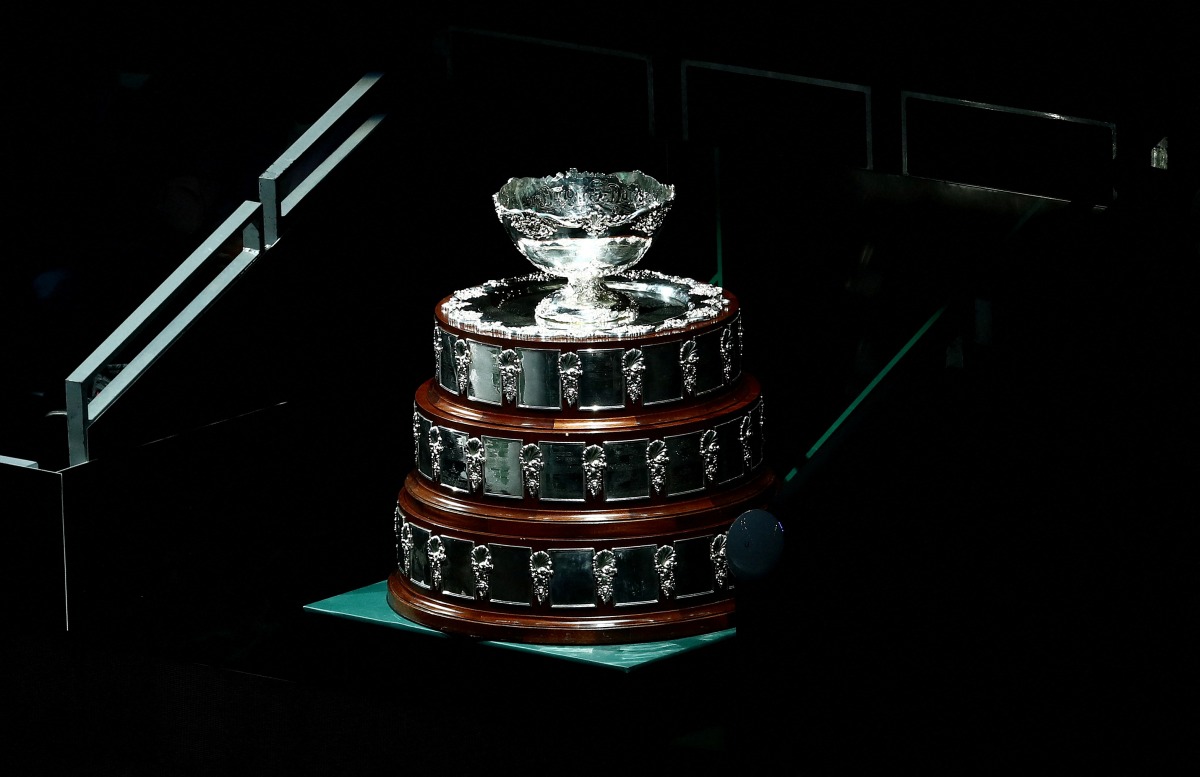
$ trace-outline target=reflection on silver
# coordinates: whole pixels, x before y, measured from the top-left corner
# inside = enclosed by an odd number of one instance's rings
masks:
[[[743,417],[740,425],[739,436],[741,444],[744,469],[747,473],[752,469],[752,450],[751,446],[752,428],[752,415],[748,414]]]
[[[680,348],[680,363],[683,375],[685,394],[690,396],[695,392],[697,373],[697,363],[699,358],[696,340],[694,339],[683,342]]]
[[[733,339],[732,331],[729,327],[725,327],[722,331],[720,343],[720,349],[724,382],[728,384],[732,377],[733,364],[732,363]]]
[[[667,448],[665,442],[661,440],[656,440],[649,443],[647,447],[646,459],[653,491],[657,495],[661,494],[665,486],[666,472],[669,459]]]
[[[443,576],[443,566],[446,560],[446,553],[444,548],[444,544],[440,536],[436,535],[431,535],[427,542],[427,550],[431,573],[432,573],[432,585],[433,589],[440,592]]]
[[[524,446],[521,450],[521,464],[525,487],[528,494],[536,498],[539,494],[540,488],[540,477],[543,466],[542,452],[537,444],[531,443]]]
[[[610,603],[613,595],[613,582],[617,574],[616,555],[610,550],[601,550],[592,557],[598,598],[604,603]]]
[[[454,354],[456,378],[459,394],[467,397],[471,359],[471,350],[467,341],[460,338],[455,341],[453,348]]]
[[[428,433],[429,449],[431,459],[432,477],[436,482],[440,479],[441,459],[441,455],[443,448],[441,437],[441,431],[439,427],[435,425],[431,425]]]
[[[626,392],[631,403],[635,403],[639,401],[641,395],[643,378],[645,367],[645,360],[641,350],[636,348],[625,351],[623,358],[623,370]]]
[[[719,445],[717,431],[710,429],[704,432],[700,440],[701,453],[704,464],[704,470],[706,481],[710,483],[714,482],[717,476]]]
[[[564,278],[566,283],[537,304],[537,318],[542,327],[589,327],[629,323],[637,317],[637,305],[626,296],[607,287],[603,280],[637,264],[651,245],[652,238],[674,201],[674,186],[664,185],[637,170],[606,174],[571,170],[542,178],[511,178],[492,196],[497,216],[520,252],[539,269]]]
[[[709,557],[712,563],[716,586],[720,589],[725,588],[728,575],[728,564],[726,550],[727,534],[719,534],[714,536],[710,544]]]
[[[669,599],[673,594],[675,587],[675,573],[676,561],[674,548],[670,545],[663,545],[658,548],[655,555],[655,566],[659,579],[659,585],[663,598]]]
[[[608,276],[604,282],[608,288],[629,298],[636,304],[637,316],[633,321],[585,327],[588,335],[601,334],[616,338],[633,337],[685,328],[691,323],[712,320],[728,308],[729,301],[721,288],[692,279],[645,270],[636,269],[617,276]],[[576,340],[579,334],[559,327],[546,327],[537,321],[535,310],[540,301],[563,286],[562,281],[543,272],[529,275],[490,281],[483,285],[456,291],[440,308],[450,325],[495,336],[559,340]]]
[[[603,485],[603,478],[606,461],[603,447],[593,444],[584,449],[583,456],[583,466],[585,475],[587,491],[590,496],[595,497],[601,492]]]
[[[522,368],[522,364],[519,356],[514,349],[505,349],[497,356],[497,363],[500,374],[502,391],[504,399],[509,402],[515,401],[518,388],[518,383]]]
[[[467,476],[470,492],[475,493],[483,482],[483,467],[485,456],[485,450],[482,442],[479,438],[471,437],[464,444],[464,454],[467,470]]]
[[[544,603],[548,597],[550,580],[553,573],[552,563],[549,554],[544,551],[535,551],[530,558],[530,568],[535,596],[539,604]]]
[[[486,545],[475,545],[471,553],[471,564],[475,580],[475,594],[478,599],[488,599],[490,574],[493,568],[490,550]]]
[[[434,376],[441,376],[441,364],[443,347],[442,342],[442,333],[440,328],[435,322],[433,333],[433,343],[435,359],[435,369]]]
[[[1151,167],[1164,170],[1168,168],[1168,137],[1164,137],[1152,148],[1151,155]]]
[[[566,352],[559,355],[559,369],[562,382],[562,387],[568,406],[575,406],[578,399],[578,392],[581,369],[579,355],[573,352]]]
[[[414,459],[419,465],[420,459],[420,426],[421,416],[416,412],[414,412],[412,421],[413,425],[412,429],[414,445]]]
[[[410,574],[412,553],[414,542],[412,526],[405,522],[400,531],[400,552],[401,556],[400,565],[400,571],[407,576]]]

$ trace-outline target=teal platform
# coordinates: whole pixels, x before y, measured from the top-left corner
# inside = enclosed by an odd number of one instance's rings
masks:
[[[541,655],[564,660],[630,672],[640,667],[704,648],[731,638],[737,633],[735,627],[712,633],[665,641],[612,645],[572,646],[542,645],[480,640],[479,644]],[[390,608],[386,601],[387,583],[382,581],[304,606],[305,611],[339,617],[444,639],[458,638],[405,619]]]

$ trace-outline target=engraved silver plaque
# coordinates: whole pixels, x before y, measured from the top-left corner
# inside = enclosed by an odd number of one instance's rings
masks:
[[[470,491],[467,468],[467,434],[439,427],[441,447],[439,483],[450,488],[466,492]]]
[[[642,349],[645,366],[645,379],[643,387],[643,404],[648,406],[661,403],[681,400],[684,395],[683,375],[680,363],[680,345],[676,343],[665,343],[657,345],[647,345]]]
[[[430,577],[427,545],[430,534],[428,530],[410,523],[405,525],[412,527],[411,534],[411,548],[409,556],[409,580],[415,584],[425,588],[430,588]]]
[[[585,497],[585,477],[583,465],[584,443],[547,443],[543,442],[538,445],[541,452],[542,468],[540,482],[539,498],[543,500],[558,500],[583,501]]]
[[[741,430],[741,419],[734,419],[718,425],[715,429],[718,442],[716,475],[715,480],[719,483],[727,483],[741,476],[746,472]]]
[[[438,370],[435,374],[440,386],[454,393],[460,393],[457,378],[457,367],[454,358],[454,346],[457,338],[454,334],[443,331],[434,325],[440,334],[440,347],[435,345],[436,358]]]
[[[468,364],[469,380],[469,390],[471,398],[488,404],[498,405],[502,404],[501,374],[497,367],[501,351],[499,347],[475,341],[468,341],[470,357]]]
[[[622,408],[625,404],[624,387],[624,378],[622,364],[623,349],[603,349],[601,350],[581,350],[577,352],[580,359],[581,375],[586,378],[581,381],[578,399],[578,407],[583,410],[592,410]]]
[[[522,479],[521,441],[517,439],[490,437],[482,437],[484,452],[483,492],[490,495],[518,498],[522,496]]]
[[[555,608],[581,608],[594,607],[596,602],[596,589],[593,562],[595,554],[593,549],[550,549],[548,553],[553,574],[549,582],[550,605]]]
[[[616,501],[648,497],[650,490],[650,462],[648,454],[648,439],[603,443],[605,465],[604,474],[604,493],[606,501]]]
[[[712,561],[709,554],[712,537],[702,536],[674,542],[676,565],[676,598],[680,599],[714,593],[715,580]]]
[[[447,595],[474,600],[476,581],[472,561],[473,542],[443,535],[442,542],[445,557],[442,567],[442,575],[440,590]]]
[[[489,597],[491,602],[514,605],[531,606],[533,602],[533,583],[531,567],[531,548],[527,547],[492,543],[487,546],[493,567],[490,578]]]
[[[562,405],[562,397],[559,373],[559,351],[547,349],[531,349],[517,348],[522,364],[519,372],[517,405],[521,407],[537,409],[560,409]]]
[[[659,580],[655,565],[656,548],[653,544],[633,547],[615,548],[614,552],[620,573],[614,585],[613,600],[616,605],[621,606],[653,604],[659,600]]]
[[[701,432],[697,431],[691,433],[666,437],[665,441],[668,460],[667,493],[672,496],[691,493],[703,490],[705,483],[704,459],[701,454]]]

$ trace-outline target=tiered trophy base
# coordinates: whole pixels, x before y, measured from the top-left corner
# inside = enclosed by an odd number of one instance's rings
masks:
[[[409,476],[398,502],[398,520],[410,527],[405,536],[415,538],[398,568],[388,579],[388,604],[401,617],[436,630],[487,640],[558,645],[618,644],[669,640],[728,629],[735,625],[735,584],[725,564],[724,542],[731,523],[745,511],[763,506],[775,488],[774,474],[766,468],[735,488],[634,511],[619,509],[599,510],[582,515],[566,510],[491,509],[485,516],[464,508],[463,502],[444,496],[415,473]],[[486,572],[477,565],[482,556],[487,558]]]

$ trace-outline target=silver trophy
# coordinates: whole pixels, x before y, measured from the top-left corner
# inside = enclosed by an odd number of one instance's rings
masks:
[[[674,201],[675,189],[639,171],[608,173],[582,172],[572,168],[566,172],[539,178],[510,178],[493,197],[497,215],[519,251],[540,270],[566,280],[561,287],[547,294],[536,306],[535,315],[539,325],[553,329],[591,329],[631,323],[638,315],[638,307],[632,296],[606,285],[604,279],[632,268],[643,258]]]

